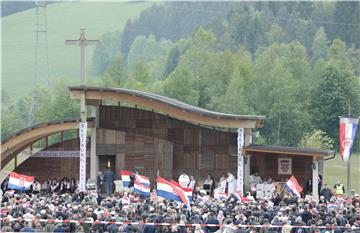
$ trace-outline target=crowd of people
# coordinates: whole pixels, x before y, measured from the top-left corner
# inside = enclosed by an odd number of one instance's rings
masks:
[[[209,175],[204,182],[203,188],[194,192],[192,205],[187,206],[174,201],[157,197],[155,192],[149,197],[142,197],[132,192],[122,192],[111,195],[99,195],[95,192],[82,193],[77,190],[75,180],[64,179],[60,181],[48,180],[42,184],[35,182],[31,191],[27,192],[16,192],[5,190],[1,202],[1,232],[109,232],[125,232],[154,233],[171,232],[188,233],[192,232],[201,233],[219,232],[224,233],[247,232],[287,232],[291,233],[334,232],[360,232],[360,199],[356,197],[349,199],[334,195],[327,199],[322,198],[318,201],[280,194],[263,199],[254,197],[248,192],[246,201],[238,199],[231,195],[227,198],[213,198],[211,188],[216,183]],[[187,186],[191,184],[196,187],[195,180],[190,175],[188,183],[183,173],[179,178],[179,183]],[[231,181],[231,176],[229,175],[223,179]],[[229,184],[225,184],[225,189],[229,190]],[[219,181],[217,188],[222,186]],[[216,224],[208,226],[202,224]],[[128,221],[134,224],[123,223]]]

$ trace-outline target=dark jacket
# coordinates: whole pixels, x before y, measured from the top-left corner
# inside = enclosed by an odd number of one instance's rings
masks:
[[[114,173],[110,170],[108,170],[104,172],[104,180],[106,183],[110,183],[113,182],[114,178]]]

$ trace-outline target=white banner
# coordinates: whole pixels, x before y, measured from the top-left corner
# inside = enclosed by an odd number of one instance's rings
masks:
[[[237,146],[238,144],[238,159],[237,178],[237,191],[241,193],[242,196],[244,194],[243,190],[244,184],[244,175],[243,177],[244,170],[243,172],[244,164],[244,159],[242,150],[244,143],[244,130],[243,128],[239,128],[238,131]]]
[[[30,156],[32,157],[30,158],[78,158],[80,154],[80,152],[78,151],[39,151]],[[89,157],[89,153],[86,153],[86,156]]]
[[[80,148],[80,156],[79,179],[79,191],[82,192],[86,190],[86,149],[87,129],[87,122],[80,122],[79,128]]]
[[[278,158],[278,174],[281,175],[291,175],[292,173],[292,159],[290,158]]]

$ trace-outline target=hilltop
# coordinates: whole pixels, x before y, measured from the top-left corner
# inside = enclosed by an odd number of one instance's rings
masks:
[[[105,32],[121,31],[128,19],[135,18],[143,10],[154,3],[142,2],[131,3],[123,2],[118,3],[108,2],[101,3],[95,2],[90,3],[82,2],[75,3],[55,3],[47,6],[48,44],[49,69],[50,83],[58,79],[73,80],[78,80],[79,72],[79,49],[75,46],[66,46],[64,42],[67,39],[77,39],[79,36],[79,28],[84,26],[87,30],[87,38],[92,39],[99,39]],[[35,15],[35,8],[10,15],[2,18],[2,53],[3,57],[2,70],[2,87],[14,101],[32,88],[34,76]],[[94,46],[86,48],[87,70],[87,74],[89,78],[94,78],[91,71],[91,59],[93,54]]]

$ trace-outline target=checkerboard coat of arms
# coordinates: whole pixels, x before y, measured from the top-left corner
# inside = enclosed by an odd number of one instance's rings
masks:
[[[292,159],[290,158],[278,158],[278,174],[281,175],[291,175],[292,173]]]

